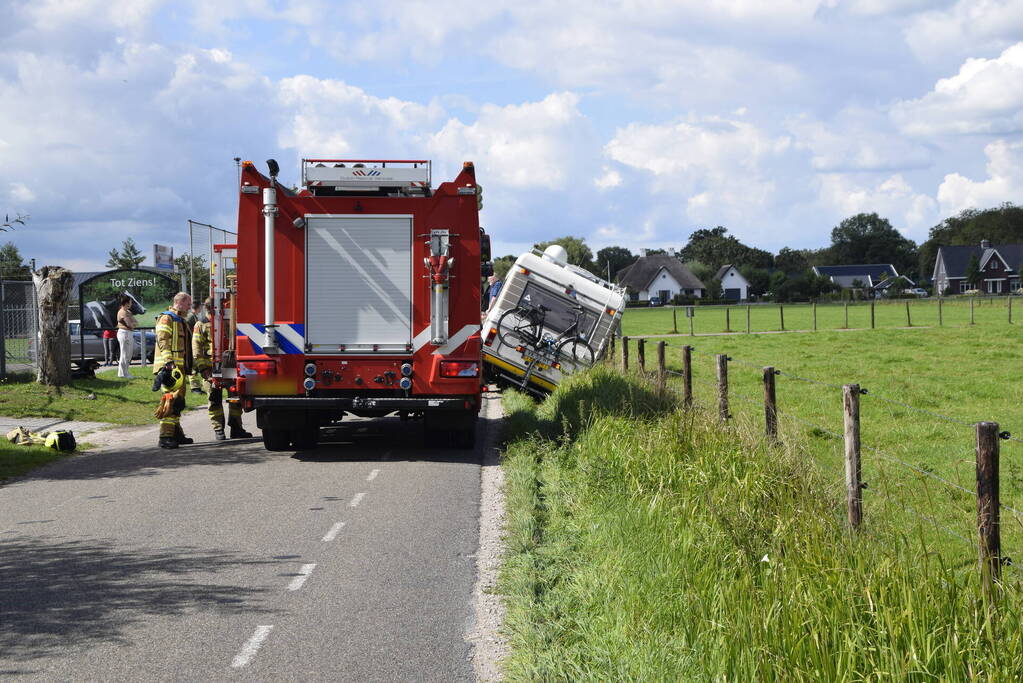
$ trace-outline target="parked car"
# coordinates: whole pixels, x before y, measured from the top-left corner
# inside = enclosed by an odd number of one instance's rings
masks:
[[[72,358],[82,358],[84,345],[84,357],[103,359],[104,355],[102,332],[95,330],[87,330],[82,340],[78,339],[82,328],[80,320],[69,320],[69,330],[71,338],[71,352]],[[154,356],[156,339],[153,330],[144,330],[146,337],[147,362],[151,363]],[[141,356],[141,331],[136,329],[133,333],[134,342],[133,360],[139,360]]]
[[[648,306],[658,306],[662,305],[662,303],[659,296],[651,296],[648,301]]]
[[[904,289],[903,294],[911,295],[919,297],[924,298],[928,297],[928,291],[922,288],[912,288],[910,289]]]

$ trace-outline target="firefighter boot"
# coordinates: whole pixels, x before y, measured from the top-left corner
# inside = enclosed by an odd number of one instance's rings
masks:
[[[178,442],[176,438],[172,436],[168,437],[161,436],[159,439],[159,447],[165,449],[174,449],[178,448]]]
[[[253,435],[245,430],[240,422],[232,422],[230,425],[230,439],[251,438]]]
[[[227,439],[223,427],[219,427],[214,429],[215,439],[218,441],[222,441]]]
[[[185,435],[179,424],[176,430],[174,438],[177,444],[182,445],[188,445],[194,443],[194,439],[185,436]]]

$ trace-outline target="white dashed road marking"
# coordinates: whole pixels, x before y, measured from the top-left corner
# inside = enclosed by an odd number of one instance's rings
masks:
[[[231,664],[232,668],[241,668],[246,666],[253,658],[274,627],[273,625],[261,625],[256,628],[254,633],[242,648],[240,652],[236,655]]]
[[[322,542],[332,542],[336,538],[338,534],[344,526],[346,522],[336,522],[322,539]]]
[[[312,572],[316,565],[315,563],[301,565],[302,566],[299,571],[299,575],[293,578],[287,588],[290,591],[294,591],[301,588]]]
[[[362,492],[355,494],[355,495],[350,502],[350,507],[357,507],[363,498],[366,494]]]
[[[366,481],[373,481],[379,473],[380,469],[373,469],[366,478]]]

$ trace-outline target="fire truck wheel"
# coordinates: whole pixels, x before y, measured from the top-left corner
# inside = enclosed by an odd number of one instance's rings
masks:
[[[264,446],[268,451],[284,451],[289,450],[291,441],[289,430],[281,429],[262,428],[262,435]]]
[[[318,426],[308,426],[301,429],[291,431],[291,442],[294,448],[300,450],[307,450],[316,448],[318,444],[320,436],[320,430]]]

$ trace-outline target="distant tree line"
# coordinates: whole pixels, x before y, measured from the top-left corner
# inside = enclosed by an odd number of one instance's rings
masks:
[[[721,266],[734,265],[750,283],[752,294],[783,301],[817,298],[837,290],[828,279],[813,274],[813,266],[891,263],[902,276],[918,283],[930,281],[938,247],[944,245],[973,245],[986,238],[993,243],[1023,243],[1023,207],[1007,203],[998,207],[981,210],[969,208],[930,229],[928,239],[920,245],[902,235],[887,219],[875,213],[859,213],[844,219],[832,229],[830,245],[815,249],[782,248],[775,254],[743,243],[722,226],[696,230],[676,255],[707,286],[709,299],[721,299],[721,283],[714,278]],[[582,237],[566,236],[533,245],[542,250],[554,243],[566,248],[569,262],[600,276],[614,280],[618,272],[639,258],[629,248],[610,245],[594,253]],[[511,255],[495,260],[495,270],[502,279],[516,258]],[[668,253],[666,249],[648,249],[647,254]],[[895,291],[910,284],[904,278]]]

